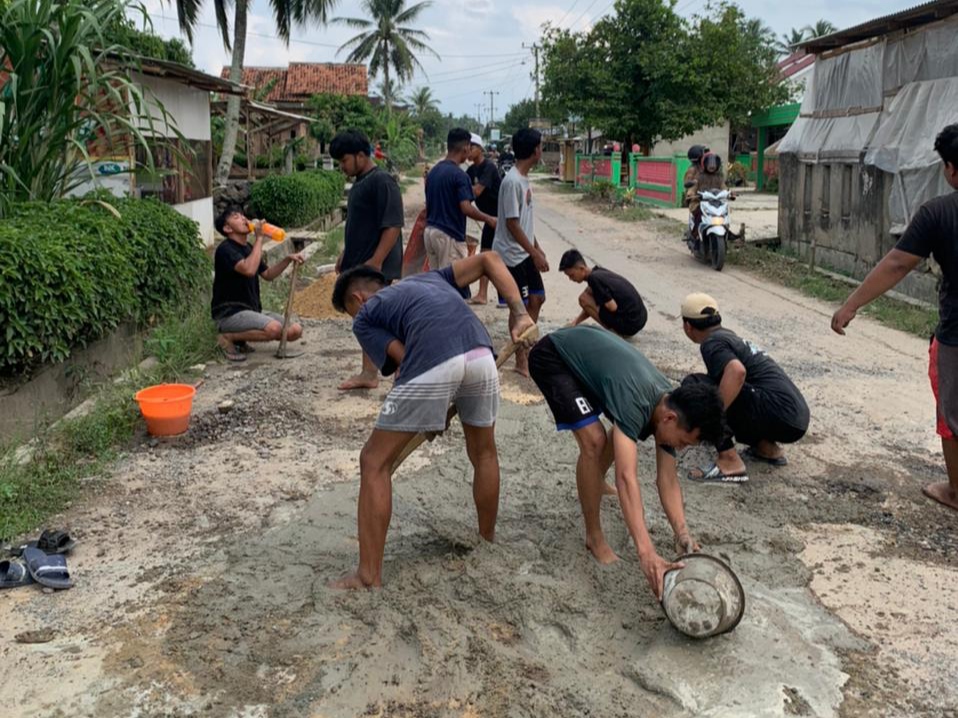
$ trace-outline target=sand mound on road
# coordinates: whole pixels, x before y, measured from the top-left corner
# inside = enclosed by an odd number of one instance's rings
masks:
[[[305,288],[296,293],[293,306],[294,310],[300,317],[316,319],[348,319],[347,315],[337,312],[332,305],[332,294],[336,278],[335,273],[329,273],[318,278]]]

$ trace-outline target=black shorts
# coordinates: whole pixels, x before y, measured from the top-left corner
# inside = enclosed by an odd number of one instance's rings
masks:
[[[647,321],[647,311],[643,307],[638,317],[632,316],[624,316],[619,312],[610,312],[603,306],[599,306],[599,318],[603,326],[609,329],[620,336],[625,337],[631,337],[635,335],[644,328]]]
[[[562,358],[550,337],[546,336],[532,348],[529,358],[529,366],[530,374],[544,396],[553,414],[558,430],[575,430],[597,422],[602,411],[599,401],[578,379]]]
[[[525,304],[530,296],[545,296],[544,286],[541,274],[535,266],[533,259],[529,256],[519,264],[513,267],[508,267],[509,271],[516,283]]]
[[[481,235],[480,246],[481,251],[491,251],[495,235],[495,229],[488,224],[484,224]]]

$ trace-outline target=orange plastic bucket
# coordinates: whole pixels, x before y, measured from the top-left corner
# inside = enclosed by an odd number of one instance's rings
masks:
[[[138,403],[147,425],[148,432],[155,436],[171,436],[183,433],[188,430],[193,400],[196,390],[195,386],[182,384],[163,384],[146,388],[138,392],[134,397]]]

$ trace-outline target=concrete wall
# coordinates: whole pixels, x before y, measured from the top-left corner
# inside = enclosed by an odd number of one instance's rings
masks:
[[[784,247],[801,258],[811,261],[813,253],[815,265],[862,279],[895,244],[898,237],[891,234],[888,204],[892,177],[871,166],[848,162],[814,163],[800,162],[795,154],[786,154],[779,157],[779,235]],[[913,273],[896,288],[903,294],[934,303],[937,298],[937,267],[930,263],[921,271]]]
[[[726,162],[730,140],[730,125],[726,121],[723,125],[704,128],[674,142],[657,142],[652,149],[651,156],[670,156],[676,154],[685,155],[691,145],[700,144],[710,147],[712,151],[720,155]]]
[[[205,246],[212,246],[214,239],[214,230],[213,197],[207,197],[201,199],[180,204],[172,205],[175,210],[187,217],[195,221],[199,224],[199,235]]]
[[[117,329],[110,336],[74,352],[69,359],[61,363],[45,367],[24,382],[0,389],[0,441],[19,439],[32,436],[38,427],[59,419],[84,399],[84,389],[92,383],[103,379],[131,365],[141,353],[142,341],[132,325],[124,325]]]
[[[183,84],[164,79],[133,73],[133,79],[141,86],[152,93],[171,117],[176,127],[185,138],[193,140],[211,140],[209,92],[193,88]],[[148,104],[157,110],[154,113],[154,129],[163,136],[170,136],[174,134],[167,124],[159,120],[160,113],[152,99]]]

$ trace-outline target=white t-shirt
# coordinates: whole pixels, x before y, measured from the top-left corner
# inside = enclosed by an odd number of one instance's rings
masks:
[[[520,173],[517,167],[513,167],[504,177],[500,187],[498,204],[497,225],[492,249],[498,253],[508,267],[515,267],[526,259],[529,255],[509,232],[506,219],[518,219],[521,227],[529,242],[534,244],[535,228],[533,202],[529,179]]]

